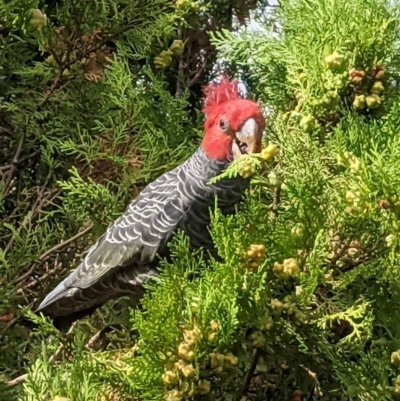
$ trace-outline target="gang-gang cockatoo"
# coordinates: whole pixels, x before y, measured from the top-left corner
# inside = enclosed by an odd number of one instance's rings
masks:
[[[152,276],[157,275],[159,258],[168,256],[169,249],[167,245],[176,230],[183,230],[190,239],[190,246],[196,248],[213,249],[213,244],[208,228],[210,221],[210,208],[215,206],[215,197],[219,198],[217,204],[223,214],[233,213],[249,185],[249,179],[239,177],[222,179],[213,184],[208,183],[211,179],[221,174],[233,160],[247,153],[257,153],[261,151],[261,143],[264,121],[261,111],[257,104],[250,100],[241,98],[238,93],[238,81],[224,78],[218,82],[213,82],[204,89],[203,110],[205,115],[204,136],[200,145],[193,155],[176,168],[162,175],[143,189],[122,214],[93,245],[79,265],[45,297],[36,311],[52,317],[55,323],[67,324],[90,313],[110,299],[115,299],[127,295],[137,302],[143,293],[143,284]]]

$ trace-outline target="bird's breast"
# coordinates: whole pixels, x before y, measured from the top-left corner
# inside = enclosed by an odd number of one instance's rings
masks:
[[[190,243],[193,248],[197,248],[202,247],[208,249],[212,249],[214,245],[209,231],[209,227],[211,219],[211,214],[217,202],[217,206],[221,211],[223,215],[228,215],[234,213],[237,206],[243,198],[244,193],[248,185],[245,181],[232,179],[227,180],[220,180],[217,184],[211,185],[205,190],[199,191],[198,195],[190,204],[178,227],[186,233],[190,239]]]

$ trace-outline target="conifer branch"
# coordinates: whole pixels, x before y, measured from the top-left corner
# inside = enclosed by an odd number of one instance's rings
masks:
[[[75,241],[87,234],[91,230],[93,226],[93,222],[89,222],[91,223],[83,230],[79,232],[67,240],[56,245],[42,254],[38,259],[31,267],[27,272],[18,278],[17,282],[20,283],[30,276],[34,271],[38,265],[44,262],[51,254],[59,251],[63,249],[70,244]],[[41,277],[41,281],[46,277],[51,274],[46,275]],[[18,285],[17,288],[21,287],[21,285]],[[57,269],[53,270],[56,271]]]
[[[306,371],[309,375],[314,381],[315,382],[314,391],[314,395],[321,397],[323,396],[318,378],[316,373],[311,371],[311,370],[302,364],[299,365],[299,366]]]
[[[193,87],[198,81],[203,73],[208,64],[208,57],[209,56],[205,55],[201,64],[194,76],[190,79],[187,85],[189,89],[190,88]]]
[[[18,229],[18,233],[28,225],[33,223],[38,217],[41,211],[44,206],[58,195],[60,191],[57,189],[50,190],[45,194],[46,188],[52,173],[50,170],[45,179],[44,183],[39,191],[38,196],[36,200],[31,209],[31,213],[28,219],[25,219],[24,221]],[[15,239],[12,235],[4,249],[7,253],[11,248]]]
[[[281,188],[281,184],[278,184],[274,189],[273,198],[273,202],[271,206],[270,218],[273,218],[278,216],[278,210],[280,202]]]
[[[22,383],[27,379],[28,375],[26,373],[6,383],[8,387],[12,387]],[[57,349],[50,357],[48,361],[52,365],[57,359],[61,352],[65,347],[65,344],[60,344],[60,345]],[[65,337],[72,333],[73,330],[76,325],[76,322],[73,322],[70,328],[65,335]]]
[[[12,380],[7,383],[7,386],[12,387],[24,382],[28,376],[28,374],[23,374]]]
[[[65,68],[59,66],[59,69],[54,79],[54,80],[46,94],[40,103],[39,102],[38,108],[42,108],[49,100],[55,93],[60,81],[62,77],[63,71],[64,73]]]
[[[250,365],[246,373],[243,383],[242,389],[240,393],[239,393],[237,397],[237,401],[241,400],[241,399],[245,394],[248,388],[255,371],[257,364],[259,356],[259,352],[258,348],[254,348],[252,354]]]
[[[11,189],[11,185],[13,181],[14,175],[17,169],[18,165],[20,161],[20,157],[25,139],[25,135],[23,134],[20,139],[15,153],[9,165],[9,170],[5,182],[4,193],[6,197],[8,193],[9,193]]]

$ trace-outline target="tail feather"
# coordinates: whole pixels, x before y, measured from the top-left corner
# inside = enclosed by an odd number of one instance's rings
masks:
[[[52,319],[56,328],[64,329],[70,326],[74,321],[85,317],[91,314],[98,308],[108,301],[119,298],[123,296],[129,296],[135,305],[142,296],[145,290],[143,284],[148,281],[149,277],[157,275],[158,271],[149,266],[140,268],[126,267],[117,272],[102,279],[86,288],[66,287],[67,279],[62,282],[49,294],[45,298],[34,313],[42,313]]]

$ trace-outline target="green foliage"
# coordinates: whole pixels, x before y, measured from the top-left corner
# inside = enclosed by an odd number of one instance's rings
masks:
[[[345,3],[336,1],[312,2],[284,0],[274,16],[283,28],[278,35],[263,32],[250,35],[234,35],[226,32],[215,36],[214,41],[226,57],[244,65],[251,56],[252,62],[244,73],[254,89],[274,109],[268,127],[269,138],[279,146],[279,156],[274,175],[279,177],[281,208],[274,227],[269,227],[270,240],[264,244],[269,252],[279,247],[286,257],[295,257],[303,270],[294,289],[299,304],[311,313],[306,336],[302,340],[309,350],[317,346],[312,355],[323,362],[315,371],[326,399],[391,399],[398,390],[393,380],[397,373],[391,365],[388,355],[397,349],[400,333],[396,330],[398,318],[395,306],[398,302],[397,241],[399,229],[397,204],[398,126],[398,87],[391,83],[397,80],[398,8],[382,1]],[[379,108],[357,109],[353,99],[358,95],[370,96],[376,81],[383,83],[384,91],[379,93],[382,102]],[[334,102],[325,97],[337,94]],[[315,339],[314,327],[321,330]]]
[[[222,57],[239,68],[252,94],[272,110],[267,118],[266,139],[277,146],[278,153],[239,158],[219,179],[238,175],[253,176],[251,189],[237,215],[226,217],[214,209],[211,230],[217,252],[211,255],[189,249],[187,237],[179,233],[171,243],[172,260],[160,262],[160,276],[149,284],[140,310],[131,310],[131,321],[105,336],[108,342],[96,352],[86,346],[95,329],[85,321],[79,322],[71,337],[55,334],[43,320],[37,335],[29,340],[22,326],[9,327],[1,339],[7,378],[29,364],[29,375],[18,395],[20,401],[39,399],[104,400],[127,399],[179,401],[183,399],[240,400],[244,378],[257,353],[256,375],[250,385],[265,400],[296,399],[299,390],[305,399],[338,400],[392,400],[400,394],[400,382],[395,353],[400,348],[399,233],[400,204],[399,181],[400,158],[399,113],[398,59],[399,25],[398,5],[381,0],[344,2],[337,0],[282,0],[271,15],[259,21],[265,28],[259,32],[220,30],[211,36]],[[15,46],[19,51],[14,74],[25,78],[24,85],[10,73],[3,106],[16,135],[8,140],[16,144],[21,137],[37,155],[35,173],[26,168],[12,184],[3,184],[2,206],[5,218],[0,228],[6,244],[0,254],[0,272],[7,284],[0,291],[0,317],[17,312],[17,305],[31,287],[15,273],[17,266],[23,275],[44,252],[90,221],[99,234],[143,185],[186,158],[196,145],[195,119],[189,120],[187,108],[191,92],[180,98],[165,79],[169,72],[154,72],[151,66],[154,57],[168,47],[174,21],[192,21],[194,9],[190,2],[178,2],[169,15],[160,12],[171,8],[168,2],[112,8],[109,3],[93,2],[87,8],[89,32],[97,27],[91,13],[103,11],[99,22],[113,26],[133,20],[143,21],[118,39],[102,68],[105,72],[96,83],[68,66],[74,79],[36,110],[46,91],[38,91],[37,81],[48,90],[57,70],[44,60],[31,62],[29,40],[45,49],[47,26],[30,33],[26,16],[5,20],[23,40],[3,37],[4,71],[16,56],[7,46]],[[49,196],[47,205],[38,215],[28,207],[20,220],[10,217],[18,202]],[[119,302],[104,307],[89,321],[99,329],[126,308]],[[68,267],[89,242],[86,236],[65,256]],[[0,16],[16,11],[19,2],[0,6]],[[69,22],[70,6],[62,5],[59,21]],[[198,15],[223,11],[202,5]],[[52,267],[36,265],[40,277]],[[57,365],[48,361],[60,346]],[[272,33],[272,23],[279,27]]]
[[[23,365],[34,358],[33,344],[26,346],[29,332],[13,320],[20,315],[19,305],[37,306],[37,300],[77,262],[77,258],[148,182],[183,161],[195,148],[197,135],[189,122],[186,94],[178,98],[173,96],[162,76],[152,71],[152,58],[176,36],[176,29],[188,13],[179,11],[167,0],[127,2],[69,2],[65,3],[12,1],[0,4],[1,25],[0,30],[0,175],[0,244],[1,252],[0,273],[2,282],[0,286],[0,345],[0,372],[10,378],[24,371]],[[90,233],[81,227],[93,227]]]

